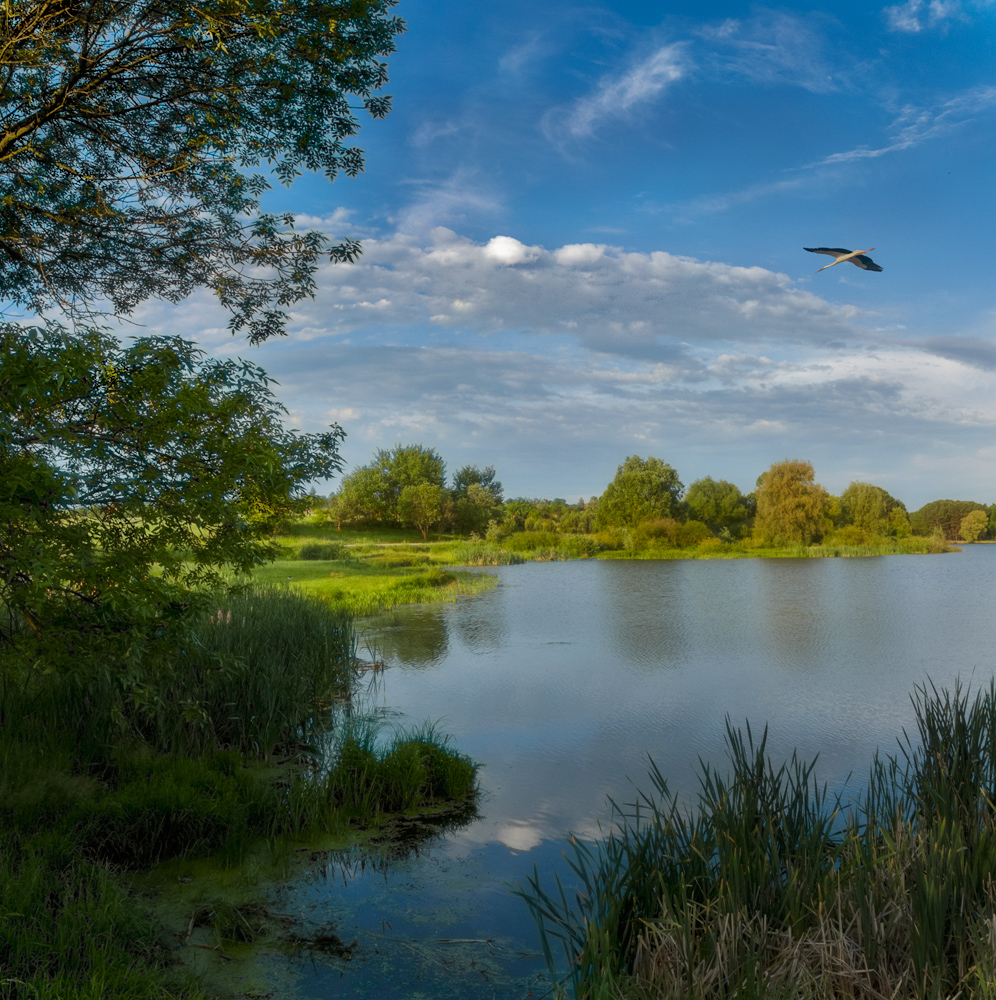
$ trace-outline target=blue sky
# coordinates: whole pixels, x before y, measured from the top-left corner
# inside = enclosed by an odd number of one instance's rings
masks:
[[[993,0],[911,0],[896,4],[789,5],[527,2],[470,5],[463,0],[402,0],[396,11],[409,25],[389,63],[394,109],[387,120],[363,123],[357,142],[366,152],[367,171],[355,180],[308,177],[268,195],[267,208],[295,211],[306,224],[362,239],[365,251],[358,264],[323,268],[318,295],[295,308],[287,338],[252,349],[225,332],[225,317],[204,294],[173,308],[149,302],[133,317],[148,327],[195,338],[213,352],[249,356],[273,373],[295,426],[316,431],[336,419],[348,432],[344,455],[350,467],[368,462],[375,448],[414,441],[438,448],[453,471],[463,463],[494,464],[508,495],[586,497],[600,493],[626,455],[654,455],[674,465],[686,485],[707,474],[747,489],[774,460],[808,458],[824,486],[838,494],[853,479],[876,482],[914,508],[942,496],[996,502],[996,286],[989,247],[996,215],[996,6]],[[871,274],[846,263],[815,274],[830,258],[804,253],[804,245],[868,249],[885,271]]]

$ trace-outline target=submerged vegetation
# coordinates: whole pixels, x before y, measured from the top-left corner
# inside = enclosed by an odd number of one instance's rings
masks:
[[[583,887],[572,897],[543,887],[538,872],[521,892],[538,923],[551,972],[559,967],[553,946],[564,945],[568,971],[559,978],[577,997],[595,1000],[703,1000],[715,998],[903,998],[992,997],[996,989],[996,681],[971,699],[957,687],[953,694],[925,686],[914,693],[917,733],[903,736],[899,754],[875,758],[866,788],[851,802],[830,796],[813,778],[814,765],[795,758],[776,768],[766,753],[767,730],[758,741],[727,724],[728,775],[703,764],[697,805],[691,810],[680,804],[655,766],[649,775],[655,791],[631,806],[613,806],[617,829],[604,844],[593,846],[574,839],[571,864]]]

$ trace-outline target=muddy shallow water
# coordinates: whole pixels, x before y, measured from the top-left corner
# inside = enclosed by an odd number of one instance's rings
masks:
[[[362,623],[361,654],[384,660],[387,668],[373,679],[363,705],[389,727],[436,719],[458,748],[482,763],[479,817],[386,858],[354,852],[320,858],[280,893],[279,906],[316,927],[333,927],[352,957],[323,954],[267,960],[280,982],[275,996],[493,999],[540,996],[548,990],[534,926],[523,903],[508,891],[538,867],[545,879],[569,875],[562,857],[566,832],[596,838],[610,818],[607,797],[630,802],[646,781],[647,755],[652,756],[674,790],[690,799],[695,793],[697,760],[722,761],[725,719],[770,727],[769,749],[776,756],[819,754],[817,774],[834,788],[860,788],[876,747],[891,752],[902,729],[913,721],[908,695],[917,683],[989,682],[996,626],[992,608],[996,569],[996,546],[968,546],[962,554],[861,559],[538,563],[495,569],[502,585],[488,594],[452,605],[411,607]]]

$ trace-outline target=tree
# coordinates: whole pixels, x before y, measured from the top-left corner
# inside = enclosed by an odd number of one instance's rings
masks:
[[[492,495],[495,504],[501,505],[504,500],[502,483],[496,479],[496,470],[490,465],[481,470],[475,465],[465,465],[455,473],[451,489],[454,499],[459,500],[466,496],[470,486],[477,484],[486,490]]]
[[[910,522],[914,533],[920,535],[929,535],[937,529],[941,530],[946,538],[951,539],[959,537],[961,522],[964,517],[973,510],[987,510],[983,505],[972,501],[938,500],[927,504],[910,515]]]
[[[364,467],[344,477],[338,493],[330,497],[327,506],[330,515],[336,522],[337,530],[341,530],[343,522],[383,519],[384,515],[384,479],[379,469]]]
[[[344,435],[336,425],[326,434],[301,435],[280,426],[284,408],[273,399],[265,372],[248,362],[211,360],[180,338],[142,337],[126,348],[99,330],[70,333],[56,325],[30,329],[0,324],[0,595],[9,620],[0,622],[0,643],[37,642],[52,656],[80,656],[98,638],[118,637],[133,656],[171,613],[188,606],[198,588],[222,586],[226,571],[244,572],[274,556],[273,527],[309,503],[304,486],[316,478],[328,478],[340,470],[339,446]]]
[[[630,456],[617,469],[616,476],[599,499],[597,511],[598,526],[633,526],[647,520],[674,517],[679,511],[683,488],[676,471],[669,465],[651,456],[645,461],[638,456]]]
[[[443,489],[445,485],[445,462],[436,450],[419,444],[403,446],[399,444],[390,450],[379,449],[369,467],[381,475],[380,498],[383,518],[387,520],[405,520],[397,508],[400,497],[406,487],[428,483]]]
[[[854,525],[870,535],[886,535],[894,532],[893,527],[901,524],[901,518],[892,516],[893,510],[899,510],[905,516],[905,505],[893,497],[880,487],[860,481],[852,481],[841,496],[842,521],[844,525]]]
[[[473,533],[483,534],[486,530],[489,522],[496,519],[501,513],[501,505],[497,503],[493,492],[481,484],[473,482],[468,485],[463,495],[455,498],[452,503],[452,518],[456,530],[462,533]]]
[[[814,471],[811,464],[803,461],[786,460],[775,464],[758,479],[755,531],[760,538],[770,543],[794,543],[809,544],[821,539],[827,527],[828,492],[814,481]]]
[[[685,496],[685,502],[693,518],[707,525],[712,532],[718,534],[726,530],[732,537],[737,537],[749,523],[755,512],[755,504],[752,497],[745,497],[735,485],[723,480],[715,481],[710,477],[706,477],[691,484]]]
[[[440,522],[444,513],[444,505],[447,498],[447,493],[444,488],[435,483],[421,482],[417,484],[405,486],[401,492],[397,506],[399,519],[409,523],[420,531],[422,538],[426,540],[432,527]]]
[[[362,152],[347,142],[359,129],[351,97],[376,118],[388,113],[390,98],[373,95],[386,81],[385,57],[404,24],[388,13],[395,0],[211,0],[194,6],[172,0],[78,0],[9,0],[0,16],[0,177],[0,286],[7,301],[38,311],[57,305],[72,313],[87,312],[106,300],[116,314],[126,314],[150,295],[177,302],[199,286],[211,288],[231,315],[231,330],[246,329],[252,343],[283,331],[286,306],[313,292],[315,271],[323,253],[338,261],[355,259],[360,246],[349,238],[333,246],[322,233],[294,231],[292,217],[260,213],[260,197],[269,185],[264,174],[247,172],[264,164],[287,186],[304,170],[356,176],[363,168]]]
[[[988,526],[988,516],[986,511],[977,509],[972,511],[963,518],[960,523],[960,537],[970,543],[976,542],[986,531]]]

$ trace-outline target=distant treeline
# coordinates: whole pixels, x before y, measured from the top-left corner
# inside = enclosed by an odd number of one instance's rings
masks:
[[[816,482],[811,462],[788,460],[776,463],[758,477],[754,491],[745,495],[735,484],[705,476],[685,488],[674,468],[657,457],[628,456],[600,496],[571,503],[563,499],[506,499],[493,466],[464,465],[448,479],[444,460],[436,450],[417,444],[378,450],[370,463],[345,476],[339,490],[318,506],[322,498],[315,497],[317,513],[342,526],[405,526],[417,528],[426,539],[432,531],[482,536],[517,548],[528,539],[511,539],[515,535],[591,535],[600,549],[667,549],[746,541],[762,545],[869,545],[918,535],[973,542],[996,537],[996,506],[965,500],[936,500],[913,512],[884,489],[871,483],[854,481],[837,497]]]

